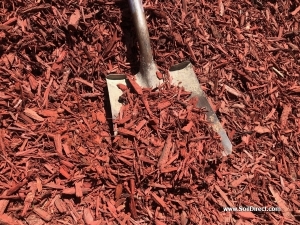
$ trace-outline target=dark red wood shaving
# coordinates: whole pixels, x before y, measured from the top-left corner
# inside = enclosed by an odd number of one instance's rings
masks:
[[[45,0],[12,1],[2,0],[0,11],[0,219],[0,224],[86,224],[90,225],[137,224],[235,224],[299,224],[300,216],[300,137],[299,27],[300,15],[300,1],[266,0],[225,1],[187,0],[143,1],[155,60],[160,71],[153,76],[168,78],[168,70],[172,65],[190,59],[202,86],[234,145],[233,153],[227,157],[221,157],[222,146],[218,137],[205,120],[203,111],[194,107],[195,99],[189,99],[190,94],[181,89],[164,84],[157,90],[143,89],[137,86],[133,89],[118,85],[123,92],[122,98],[123,106],[117,121],[118,135],[112,135],[109,100],[106,88],[106,75],[113,73],[136,74],[139,68],[139,58],[136,37],[127,0],[67,1]],[[250,207],[279,207],[282,211],[276,212],[242,211],[238,212],[224,212],[224,207]]]

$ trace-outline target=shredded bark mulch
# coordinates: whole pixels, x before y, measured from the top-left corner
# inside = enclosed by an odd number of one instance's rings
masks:
[[[149,29],[154,57],[163,76],[167,76],[169,67],[185,60],[190,60],[202,86],[235,147],[231,156],[221,157],[222,147],[218,136],[206,121],[204,111],[195,107],[196,100],[182,88],[172,86],[166,81],[157,90],[143,89],[137,85],[130,88],[119,85],[123,92],[121,99],[123,103],[119,116],[115,123],[118,127],[118,134],[114,135],[105,76],[111,73],[125,73],[130,82],[135,82],[132,76],[139,71],[139,56],[135,33],[127,0],[68,1],[46,0],[11,1],[3,0],[0,9],[0,180],[0,224],[86,224],[91,225],[124,224],[236,224],[240,225],[261,224],[299,224],[300,218],[300,124],[299,39],[300,1],[258,0],[231,1],[185,0],[143,1]],[[226,207],[241,209],[233,211]]]

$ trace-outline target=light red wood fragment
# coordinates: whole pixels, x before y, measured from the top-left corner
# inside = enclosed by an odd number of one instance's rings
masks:
[[[61,166],[59,170],[59,173],[66,178],[69,179],[71,178],[71,176],[68,172],[66,168],[63,166]]]
[[[75,193],[76,197],[80,198],[83,197],[83,192],[81,187],[81,183],[79,182],[75,182]]]
[[[284,105],[283,109],[281,114],[280,121],[281,128],[285,128],[286,124],[287,126],[287,121],[290,113],[292,110],[292,108],[290,104],[286,105]]]
[[[52,220],[52,216],[46,211],[38,207],[34,207],[33,209],[33,213],[34,212],[40,217],[47,222],[51,221]]]
[[[92,83],[85,80],[81,78],[80,78],[77,77],[73,79],[78,82],[79,82],[88,86],[92,88],[94,88],[94,85]]]
[[[169,208],[165,202],[164,203],[163,199],[158,196],[153,192],[152,191],[151,195],[154,201],[158,204],[165,210],[169,213],[171,214],[171,212]]]
[[[187,213],[183,210],[180,216],[181,224],[182,225],[187,225],[188,223],[188,218]]]
[[[188,131],[189,133],[191,129],[194,125],[193,121],[189,121],[189,123],[181,129],[183,130],[183,131],[188,133]]]
[[[4,213],[10,201],[7,199],[1,199],[0,202],[0,215]],[[7,191],[8,190],[4,191],[3,195],[7,195]]]
[[[127,79],[130,83],[131,85],[134,89],[138,95],[142,95],[143,94],[143,90],[142,89],[137,83],[138,82],[136,82],[134,77],[130,75],[127,75]]]
[[[150,160],[152,159],[145,157],[147,156],[140,156],[139,159],[144,162],[146,162],[150,164],[154,165],[158,164],[153,160]]]
[[[115,194],[115,199],[118,200],[120,198],[123,191],[123,185],[122,184],[118,184],[116,187]]]
[[[81,146],[76,150],[81,154],[83,155],[87,155],[88,153],[87,149]]]
[[[84,208],[83,213],[83,219],[86,224],[92,224],[94,221],[94,219],[89,208]]]
[[[237,215],[244,219],[255,219],[256,217],[252,212],[246,211],[242,211],[244,212],[236,212]]]
[[[39,110],[38,113],[39,114],[45,117],[58,117],[58,113],[57,110],[42,109],[44,110]]]
[[[106,118],[104,113],[100,111],[99,110],[96,114],[96,117],[99,122],[104,123],[106,122]]]
[[[142,100],[148,113],[151,118],[152,116],[152,120],[155,121],[155,117],[154,119],[153,116],[154,118],[153,113],[150,108],[149,103],[147,99],[147,97],[146,99],[143,95],[142,97]],[[157,125],[157,122],[156,123]]]
[[[52,166],[48,164],[44,164],[44,166],[50,173],[54,174],[55,172],[55,168]]]
[[[32,203],[35,197],[35,193],[31,192],[29,192],[26,196],[24,202],[24,207],[21,213],[21,216],[24,217],[31,206]]]
[[[16,192],[26,184],[27,184],[28,180],[26,179],[23,180],[23,181],[13,186],[8,190],[7,191],[6,195],[7,193],[7,197],[8,196],[15,193]]]
[[[161,169],[161,173],[168,173],[176,171],[180,168],[177,167],[166,167],[168,168],[163,168]]]
[[[159,80],[163,79],[163,75],[160,71],[156,71],[156,75]]]
[[[55,134],[54,136],[54,140],[55,146],[57,152],[60,156],[64,155],[62,153],[62,146],[61,135],[59,134]]]
[[[291,15],[295,16],[300,10],[300,6],[298,6],[298,7],[294,9],[291,13]]]
[[[79,22],[79,21],[81,17],[80,11],[77,9],[75,9],[75,10],[72,14],[69,19],[68,25],[68,29],[73,30],[77,30]]]
[[[169,101],[165,101],[163,102],[159,102],[157,106],[158,109],[161,110],[166,108],[170,106],[171,104],[171,102]]]
[[[31,74],[30,74],[28,78],[30,86],[32,90],[36,90],[38,87],[38,83],[35,77]]]
[[[122,128],[118,128],[118,133],[123,135],[136,136],[135,132],[133,131],[127,130],[129,129]]]
[[[159,159],[158,162],[157,166],[161,169],[164,168],[166,163],[167,163],[170,151],[172,147],[172,139],[171,135],[168,135],[168,136],[166,140],[165,144]]]
[[[67,143],[63,143],[65,144],[62,144],[63,149],[65,153],[69,158],[70,156],[71,151],[69,145]]]
[[[5,225],[20,225],[24,224],[22,222],[17,220],[6,214],[1,214],[0,217],[0,224]]]
[[[128,87],[126,85],[122,84],[117,84],[117,86],[120,90],[124,91],[128,90]]]
[[[123,162],[127,165],[131,167],[132,165],[133,167],[133,163],[121,156],[117,156],[118,159]]]
[[[56,198],[55,202],[54,200],[54,203],[57,209],[60,213],[65,213],[67,212],[67,208],[65,203],[59,198]]]
[[[131,120],[132,119],[131,115],[128,115],[124,116],[120,121],[119,119],[118,124],[123,124]]]
[[[47,109],[48,104],[50,89],[52,85],[54,79],[52,78],[54,77],[51,77],[46,89],[44,93],[44,100],[42,106],[43,107],[45,106]]]
[[[67,188],[63,189],[62,194],[69,195],[75,195],[76,193],[75,187],[71,187],[73,188]],[[82,188],[82,191],[83,195],[84,195],[90,192],[90,188]]]
[[[242,95],[240,92],[232,88],[227,85],[223,85],[225,86],[225,90],[234,95],[237,97],[241,97]]]
[[[260,134],[268,133],[272,132],[271,131],[269,128],[261,126],[256,126],[254,129],[254,131]]]
[[[136,205],[134,197],[135,193],[135,183],[134,179],[130,179],[130,190],[131,192],[130,197],[130,201],[129,205],[132,217],[136,220],[137,218],[138,220],[137,208],[136,210]]]
[[[67,54],[67,51],[66,50],[62,50],[62,52],[61,50],[55,62],[57,63],[61,63],[65,58]]]
[[[26,108],[24,111],[25,114],[29,117],[38,121],[43,122],[44,120],[44,118],[38,115],[37,112],[36,112],[33,110],[29,108]]]
[[[242,175],[242,176],[235,180],[231,183],[231,186],[234,188],[238,187],[241,183],[247,179],[247,176],[246,175]]]
[[[157,219],[155,221],[155,225],[165,225],[167,224]]]
[[[68,161],[64,160],[60,160],[61,163],[71,169],[75,167],[76,166],[72,163]]]

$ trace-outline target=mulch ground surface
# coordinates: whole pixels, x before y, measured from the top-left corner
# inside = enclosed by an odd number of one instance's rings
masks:
[[[300,224],[300,116],[299,45],[300,1],[266,0],[211,1],[207,0],[151,0],[143,1],[154,57],[160,71],[157,76],[167,77],[169,67],[185,60],[190,60],[202,86],[233,144],[232,155],[222,157],[220,139],[206,121],[204,110],[195,106],[196,100],[182,88],[171,86],[166,80],[157,90],[143,89],[136,85],[129,89],[121,85],[123,106],[115,123],[118,127],[118,134],[114,136],[105,76],[111,73],[125,73],[133,84],[132,76],[139,71],[139,50],[127,0],[89,0],[51,1],[41,0],[13,1],[3,0],[0,5],[0,207],[0,224],[26,224],[31,225],[54,224],[86,224],[90,225],[119,224],[179,224],[236,224],[240,225],[263,224]],[[242,210],[232,212],[223,210],[227,207],[235,207]]]

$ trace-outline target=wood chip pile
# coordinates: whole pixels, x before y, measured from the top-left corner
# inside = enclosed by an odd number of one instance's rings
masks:
[[[221,157],[222,148],[219,138],[206,121],[203,110],[195,107],[196,100],[182,88],[171,86],[166,82],[156,89],[143,89],[136,85],[132,75],[139,70],[138,49],[127,0],[68,1],[46,0],[11,1],[2,0],[0,11],[0,224],[40,225],[45,224],[85,224],[89,225],[120,224],[180,224],[236,224],[240,225],[263,224],[300,224],[300,218],[300,68],[299,39],[300,4],[298,0],[249,1],[167,0],[163,1],[143,0],[154,56],[162,75],[167,78],[169,67],[187,59],[191,61],[201,84],[234,146],[231,156]],[[118,85],[123,92],[121,98],[123,103],[118,120],[112,123],[105,77],[111,73],[125,73],[133,88]],[[118,126],[118,134],[114,135],[112,126]],[[227,207],[245,209],[232,212]]]

